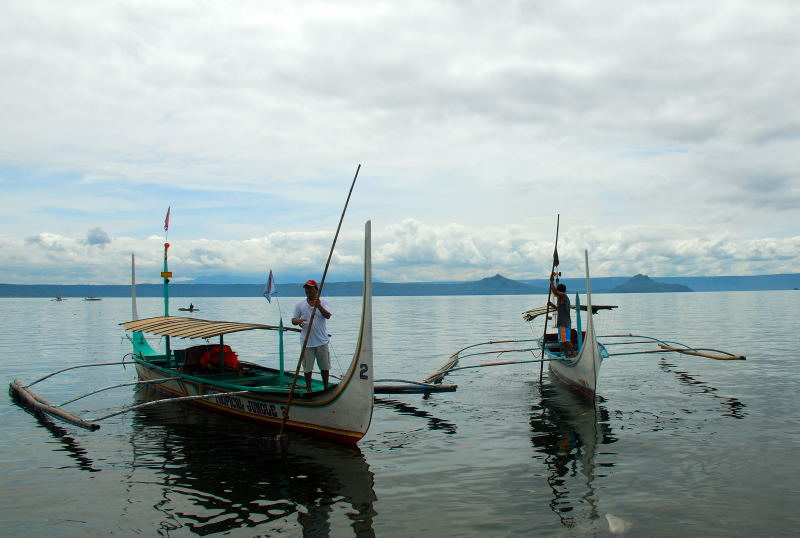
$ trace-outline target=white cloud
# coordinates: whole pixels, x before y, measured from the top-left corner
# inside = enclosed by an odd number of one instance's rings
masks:
[[[800,199],[798,36],[793,26],[800,12],[797,2],[618,2],[612,6],[583,1],[488,4],[451,1],[390,3],[196,2],[105,2],[77,4],[33,0],[0,4],[0,69],[5,75],[0,90],[0,188],[5,204],[0,220],[0,245],[12,261],[0,267],[7,280],[35,274],[44,257],[30,256],[24,238],[33,236],[52,258],[59,247],[73,256],[48,269],[49,276],[70,278],[96,263],[76,238],[90,229],[100,230],[106,256],[121,255],[155,230],[168,204],[176,210],[175,251],[193,271],[252,269],[279,253],[287,268],[309,268],[324,260],[335,223],[356,163],[364,164],[348,215],[348,223],[373,218],[384,237],[375,247],[385,279],[418,280],[488,276],[486,272],[523,276],[547,265],[555,215],[561,213],[565,239],[595,245],[610,274],[637,272],[711,274],[800,269],[792,249],[797,236]],[[352,266],[359,247],[354,244],[340,261]],[[760,260],[766,248],[773,262]]]
[[[660,276],[759,274],[795,272],[800,260],[800,236],[741,241],[734,237],[722,235],[703,236],[698,230],[681,230],[677,234],[661,229],[629,228],[610,235],[598,234],[588,227],[562,231],[559,238],[560,268],[565,276],[575,277],[583,275],[583,249],[589,251],[594,276],[629,276],[638,273]],[[373,232],[373,261],[375,278],[391,282],[457,280],[474,280],[499,273],[512,278],[545,278],[550,269],[553,241],[531,239],[521,227],[477,228],[454,224],[442,227],[410,219],[384,226],[375,226]],[[156,282],[163,262],[163,237],[153,236],[143,239],[114,237],[100,249],[84,240],[48,233],[18,241],[0,238],[0,256],[3,260],[4,281],[16,283],[126,283],[129,279],[130,253],[136,252],[138,278],[139,282]],[[169,262],[176,282],[212,275],[262,275],[272,268],[280,282],[284,275],[321,274],[329,252],[333,232],[275,232],[266,236],[242,241],[228,241],[197,239],[170,241]],[[332,273],[352,277],[360,274],[363,257],[363,232],[349,227],[341,234],[331,265]]]

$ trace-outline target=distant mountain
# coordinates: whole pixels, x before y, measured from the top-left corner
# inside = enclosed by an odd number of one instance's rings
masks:
[[[460,290],[459,293],[465,295],[511,295],[542,294],[547,292],[547,289],[535,287],[515,280],[509,279],[498,274],[494,276],[485,278],[477,281],[450,284]]]
[[[707,277],[661,277],[656,281],[644,275],[637,275],[632,278],[620,277],[597,277],[592,279],[592,292],[597,293],[608,293],[717,291],[795,290],[800,287],[800,273],[778,275]],[[478,281],[456,282],[424,282],[402,283],[373,282],[373,295],[378,296],[418,296],[547,294],[549,283],[546,279],[519,281],[496,275]],[[30,285],[0,284],[0,297],[29,297],[52,298],[57,296],[68,297],[130,297],[130,285]],[[264,290],[264,283],[221,284],[217,283],[172,283],[170,287],[170,296],[184,298],[215,297],[260,297]],[[324,296],[361,296],[362,285],[360,281],[337,282],[330,281],[325,283]],[[303,297],[302,280],[295,283],[277,284],[278,297]],[[137,284],[137,294],[142,297],[160,297],[162,293],[162,284]],[[560,279],[567,287],[569,293],[585,293],[585,280],[580,278]]]
[[[462,295],[525,295],[546,293],[546,290],[504,277],[500,274],[477,281],[455,282],[432,282],[398,283],[373,282],[373,295],[380,296],[439,296]],[[324,295],[335,296],[357,296],[361,294],[361,282],[342,282],[325,284]]]
[[[373,296],[426,296],[459,295],[521,295],[546,293],[546,289],[536,287],[498,275],[477,281],[461,282],[434,282],[400,283],[373,282]],[[130,285],[24,285],[0,284],[0,297],[84,297],[88,296],[107,297],[130,297]],[[172,283],[169,289],[170,296],[184,298],[207,297],[260,297],[264,291],[264,284],[200,284]],[[349,282],[325,282],[323,296],[360,296],[362,292],[363,282],[353,281]],[[282,297],[304,297],[302,283],[277,284],[277,296]],[[163,292],[161,284],[137,284],[137,295],[141,297],[161,297]]]
[[[733,291],[793,290],[800,287],[800,273],[789,273],[787,274],[779,274],[744,276],[707,276],[685,277],[655,277],[660,282],[687,286],[696,292]],[[631,277],[593,277],[591,281],[593,293],[611,293],[616,287],[624,284],[629,281]],[[585,292],[585,278],[564,278],[560,281],[566,284],[570,292]],[[526,279],[520,281],[535,286],[547,286],[547,279]]]
[[[242,275],[222,274],[201,276],[190,280],[185,280],[181,283],[188,284],[251,284],[266,283],[269,270],[267,270],[262,274],[246,274]],[[276,273],[273,278],[278,284],[301,283],[309,279],[314,279],[319,281],[321,274],[288,274]],[[356,281],[363,277],[361,272],[341,273],[334,271],[329,271],[326,278],[326,282],[330,283],[335,282],[345,282]]]
[[[687,286],[680,284],[670,284],[657,282],[645,275],[637,274],[625,283],[612,289],[611,293],[641,293],[664,292],[691,292],[692,290]]]

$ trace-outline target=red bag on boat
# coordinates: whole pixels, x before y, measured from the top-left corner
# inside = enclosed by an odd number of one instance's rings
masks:
[[[220,362],[220,345],[211,345],[208,349],[201,357],[199,361],[200,366],[206,369],[211,370],[219,368]],[[236,369],[239,367],[238,356],[227,344],[223,346],[224,361],[225,367]]]

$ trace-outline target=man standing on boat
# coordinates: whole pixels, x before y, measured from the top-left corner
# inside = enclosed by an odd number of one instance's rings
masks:
[[[311,380],[315,359],[319,366],[322,375],[323,385],[327,389],[329,377],[330,364],[328,344],[329,340],[327,331],[326,322],[332,315],[328,308],[328,301],[319,297],[318,285],[315,280],[308,280],[303,286],[307,298],[295,305],[291,321],[293,325],[299,325],[301,329],[300,338],[301,346],[305,342],[308,325],[313,310],[316,305],[317,310],[312,323],[311,332],[308,338],[304,358],[304,372],[307,392],[311,392]]]
[[[566,292],[567,288],[562,282],[556,286],[553,281],[556,273],[552,273],[550,279],[550,286],[552,293],[557,297],[557,306],[550,303],[551,307],[557,310],[557,324],[559,339],[563,349],[565,357],[571,357],[575,355],[573,345],[571,339],[571,325],[570,302],[569,298]]]

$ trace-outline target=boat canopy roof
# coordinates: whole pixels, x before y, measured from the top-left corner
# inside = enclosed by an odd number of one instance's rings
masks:
[[[259,329],[264,330],[279,330],[278,326],[263,324],[208,320],[177,316],[162,316],[131,321],[119,324],[128,330],[144,332],[165,336],[183,338],[209,338],[230,333]],[[284,330],[289,331],[299,332],[299,329],[284,326]]]
[[[544,306],[524,311],[522,314],[526,321],[530,321],[548,312],[556,312],[555,308]],[[616,305],[592,305],[592,313],[595,314],[600,310],[610,310],[619,307]],[[582,311],[586,311],[588,307],[584,304],[580,304],[580,308]],[[575,305],[571,303],[570,308],[575,310]]]

